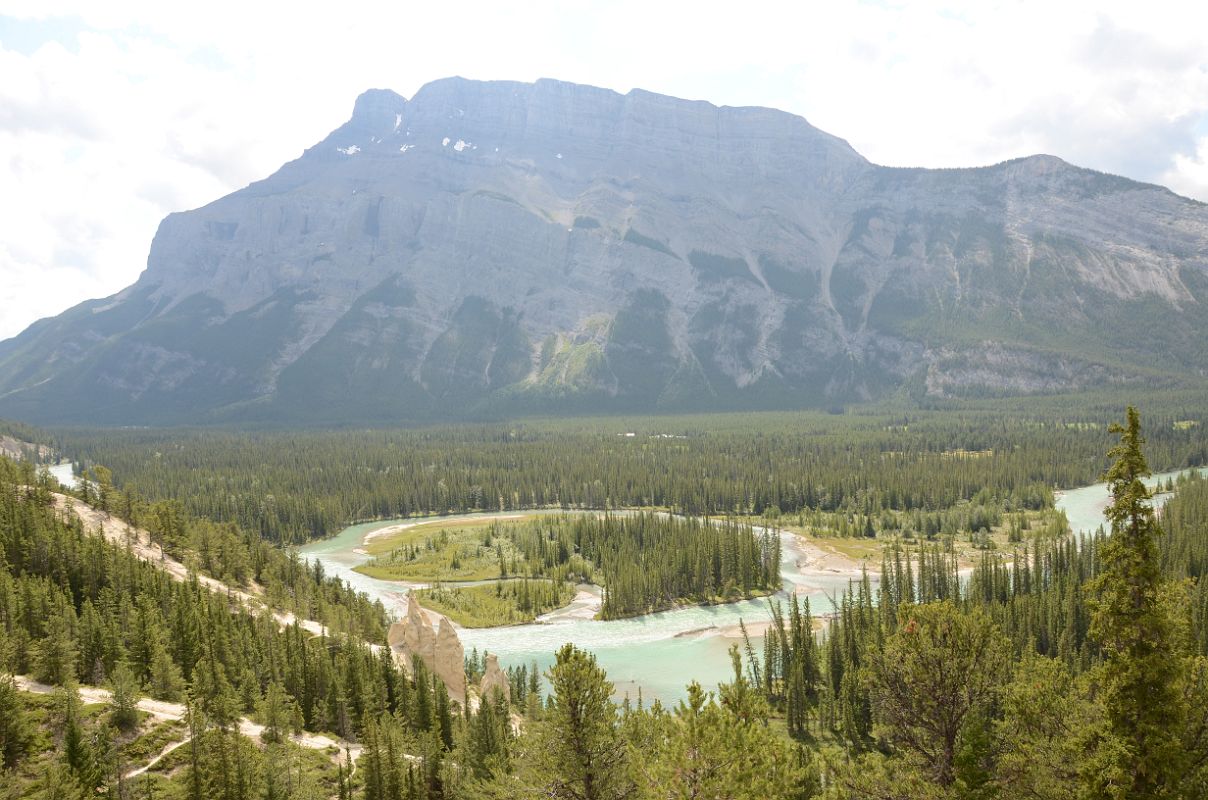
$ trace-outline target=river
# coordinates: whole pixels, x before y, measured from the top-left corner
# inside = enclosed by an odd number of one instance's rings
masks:
[[[717,606],[692,606],[624,620],[602,621],[584,617],[583,601],[545,615],[537,623],[489,629],[458,629],[458,633],[468,654],[472,648],[497,654],[503,666],[537,663],[542,672],[552,663],[554,652],[568,641],[593,652],[615,686],[619,697],[659,699],[669,703],[684,696],[684,686],[694,678],[710,689],[731,675],[729,646],[742,641],[733,634],[740,620],[757,625],[768,620],[768,601],[762,598]],[[372,578],[353,570],[370,557],[358,552],[367,533],[411,520],[388,520],[351,526],[333,538],[308,545],[299,552],[304,558],[320,561],[328,575],[337,575],[356,589],[382,601],[391,615],[399,616],[405,608],[406,584]],[[847,588],[852,572],[810,566],[812,553],[791,534],[782,532],[781,600],[793,592],[809,599],[814,614],[832,609],[830,598]],[[462,515],[464,519],[514,515]]]
[[[490,629],[458,629],[465,651],[494,652],[504,666],[536,663],[542,672],[552,663],[554,651],[568,641],[593,652],[617,689],[617,697],[657,699],[669,704],[683,697],[685,684],[694,679],[709,689],[732,676],[729,646],[743,643],[733,633],[740,620],[756,626],[768,620],[768,600],[761,599],[716,606],[694,606],[624,620],[604,621],[585,618],[590,609],[581,593],[579,602],[546,615],[536,623]],[[367,533],[418,519],[381,521],[350,526],[333,538],[308,545],[299,551],[303,557],[320,562],[328,574],[340,577],[356,589],[382,601],[392,616],[400,616],[405,606],[406,584],[371,578],[354,571],[354,567],[370,558],[359,550]],[[811,547],[792,534],[782,532],[783,554],[781,569],[783,588],[776,596],[783,600],[792,594],[809,599],[812,613],[819,614],[833,610],[831,600],[844,590],[854,573],[818,566]],[[1109,498],[1104,483],[1058,493],[1057,507],[1065,512],[1074,532],[1084,535],[1104,524],[1103,511]],[[1152,476],[1150,487],[1180,473],[1172,472]],[[514,515],[462,515],[464,519]],[[761,653],[762,637],[752,636],[756,648]],[[1159,495],[1155,501],[1164,503],[1167,495]]]
[[[78,479],[73,472],[73,464],[70,462],[64,462],[59,464],[44,467],[48,473],[66,488],[73,489],[77,487],[78,483]]]
[[[1080,536],[1092,535],[1099,527],[1107,524],[1103,515],[1110,498],[1106,483],[1098,483],[1086,487],[1057,493],[1056,507],[1065,512],[1071,531]],[[1177,470],[1153,475],[1143,482],[1151,489],[1169,479],[1174,479],[1189,470]],[[1170,498],[1170,493],[1159,493],[1154,496],[1154,506],[1161,507]],[[1198,469],[1201,475],[1208,474],[1208,467]]]

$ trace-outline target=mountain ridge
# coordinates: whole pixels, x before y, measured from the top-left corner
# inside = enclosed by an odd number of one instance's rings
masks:
[[[1036,155],[988,166],[944,170],[880,167],[802,118],[773,108],[716,106],[632,89],[628,94],[545,79],[529,84],[448,78],[425,85],[409,100],[383,88],[361,93],[347,122],[268,177],[192,211],[171,214],[161,223],[139,281],[111,297],[81,304],[0,344],[0,414],[42,423],[164,424],[271,419],[309,423],[426,421],[500,414],[792,407],[871,399],[905,391],[917,395],[1024,394],[1106,386],[1174,384],[1203,380],[1208,359],[1197,340],[1208,322],[1208,209],[1165,189]],[[1134,342],[1122,330],[1158,318],[1164,327]]]

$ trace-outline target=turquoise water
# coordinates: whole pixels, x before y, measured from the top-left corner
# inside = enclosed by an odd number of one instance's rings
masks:
[[[657,699],[669,704],[683,698],[685,684],[694,679],[709,689],[732,676],[729,647],[743,644],[733,630],[741,619],[751,626],[768,620],[768,601],[764,599],[714,606],[694,606],[625,620],[605,621],[582,618],[582,603],[548,614],[537,623],[493,629],[458,629],[467,654],[473,649],[495,653],[504,667],[535,663],[542,672],[552,663],[554,652],[568,641],[593,652],[616,687],[618,697]],[[351,526],[332,539],[311,544],[299,552],[306,558],[319,561],[328,574],[340,577],[355,588],[382,602],[394,617],[400,616],[405,605],[406,583],[374,579],[352,570],[369,557],[355,552],[368,532],[418,519],[381,521]],[[834,609],[831,600],[847,588],[851,575],[808,566],[798,537],[782,532],[783,558],[780,572],[785,585],[777,597],[785,600],[791,592],[809,599],[813,613],[822,614]],[[1108,501],[1106,484],[1097,484],[1060,493],[1056,506],[1065,512],[1075,534],[1091,533],[1104,523],[1103,511]],[[1179,472],[1157,474],[1147,482],[1151,486],[1177,476]],[[762,637],[751,636],[757,652],[762,653]],[[500,515],[465,515],[461,519]],[[1158,495],[1156,503],[1165,502],[1166,495]]]
[[[71,462],[64,463],[45,467],[46,471],[66,488],[75,488],[78,483],[78,479],[73,473],[73,466]]]
[[[1083,536],[1092,534],[1102,525],[1107,525],[1103,515],[1110,498],[1106,483],[1098,483],[1089,486],[1060,493],[1055,506],[1065,512],[1071,529],[1076,535]],[[1169,479],[1175,479],[1188,470],[1179,470],[1152,475],[1144,484],[1151,488]],[[1154,499],[1155,506],[1161,507],[1169,498],[1169,494],[1157,494]],[[1199,468],[1200,474],[1208,474],[1208,468]]]
[[[536,663],[542,671],[552,663],[553,653],[568,641],[593,652],[615,685],[618,697],[657,699],[670,704],[683,697],[685,684],[694,679],[709,689],[732,676],[729,646],[742,643],[733,629],[741,620],[750,625],[764,622],[769,618],[766,598],[714,606],[692,606],[624,620],[604,621],[575,616],[575,606],[548,614],[537,623],[493,629],[459,629],[459,635],[468,654],[472,648],[497,654],[502,666]],[[328,575],[337,575],[357,589],[382,602],[394,617],[400,616],[405,605],[407,583],[374,579],[352,570],[369,557],[357,552],[366,533],[415,519],[382,521],[351,526],[333,538],[300,549],[301,556],[321,563]],[[832,610],[831,599],[847,588],[850,575],[802,566],[805,555],[794,534],[782,533],[783,553],[781,573],[785,586],[777,596],[785,600],[791,591],[809,599],[814,614]],[[762,653],[762,639],[753,635],[753,645]],[[493,515],[468,515],[460,518],[480,518]]]

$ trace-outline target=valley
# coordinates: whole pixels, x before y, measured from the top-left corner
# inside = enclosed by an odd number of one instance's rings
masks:
[[[1017,149],[1075,127],[1084,146],[1106,115],[1113,140],[1085,152],[1198,186],[1207,141],[1194,113],[1204,66],[1178,67],[1203,47],[1169,52],[1159,81],[1118,83],[1160,47],[1096,23],[1095,39],[1045,40],[1059,13],[1033,28],[1035,62],[1078,51],[1078,75],[1117,80],[1111,93],[1051,102],[1040,127],[1002,118],[973,152],[932,143],[925,161],[879,162],[792,112],[541,78],[530,82],[452,77],[347,96],[352,114],[330,116],[332,95],[363,84],[342,62],[406,64],[426,50],[417,25],[391,28],[388,55],[314,59],[332,74],[312,87],[294,63],[284,106],[238,92],[250,64],[276,75],[277,63],[217,48],[189,49],[190,77],[222,65],[226,83],[171,85],[172,103],[141,107],[137,142],[171,168],[152,176],[132,157],[103,165],[135,103],[106,104],[103,125],[63,100],[78,87],[41,68],[17,75],[1,121],[17,155],[0,165],[26,194],[9,204],[0,271],[30,304],[0,347],[0,800],[1092,800],[1203,800],[1208,790],[1208,205],[1170,189]],[[140,39],[169,8],[115,33],[95,30],[93,16],[0,19],[3,64],[65,63]],[[780,71],[754,61],[735,86],[758,77],[767,97],[845,94],[835,121],[868,120],[904,142],[928,104],[872,106],[828,68],[775,91]],[[159,223],[142,271],[112,285],[99,278],[131,259],[106,217],[83,218],[76,202]],[[986,102],[948,103],[963,116],[1005,101],[977,54],[954,55],[924,48],[983,88]],[[252,28],[259,9],[204,9],[189,30]],[[288,112],[287,147],[246,126],[260,104]],[[27,324],[74,286],[125,288]],[[903,56],[857,40],[855,24],[832,46],[898,67]],[[195,116],[229,94],[243,96],[239,127]],[[321,42],[383,13],[327,15]],[[441,10],[473,44],[484,19],[461,7]],[[169,79],[131,68],[164,45],[118,62],[151,91]],[[621,16],[638,45],[655,8]],[[67,193],[26,178],[56,162]],[[79,187],[117,167],[126,183]],[[115,76],[102,70],[80,84],[91,94]],[[719,73],[734,54],[709,42]],[[612,61],[617,31],[600,27]]]
[[[467,630],[459,632],[466,647],[498,655],[505,666],[517,667],[535,662],[545,670],[559,644],[570,641],[592,652],[611,677],[619,695],[636,699],[639,689],[647,699],[658,699],[669,705],[683,698],[685,675],[708,686],[721,681],[731,672],[727,650],[737,637],[740,621],[756,634],[765,628],[769,610],[763,601],[741,601],[714,607],[699,607],[649,614],[631,624],[601,621],[583,611],[598,606],[598,588],[594,607],[577,598],[575,606],[542,615],[535,626],[509,627],[498,632]],[[809,600],[811,612],[824,619],[836,611],[836,602],[852,582],[860,581],[862,569],[868,571],[874,592],[879,578],[884,540],[874,540],[863,548],[863,560],[827,554],[868,541],[852,537],[825,540],[825,550],[807,536],[784,533],[778,599],[794,597]],[[373,536],[379,530],[389,531],[407,523],[400,520],[381,523],[384,527],[354,526],[331,540],[319,542],[302,549],[300,554],[318,561],[331,574],[355,581],[355,573],[365,574],[358,562],[363,563],[364,551],[387,551],[388,539]],[[1108,499],[1104,483],[1062,491],[1055,508],[1069,519],[1069,530],[1088,535],[1106,523],[1102,513]],[[411,582],[375,579],[357,585],[383,603],[389,612],[398,615],[406,608],[402,601]],[[438,523],[443,526],[472,524],[476,530],[491,525],[494,520],[515,520],[517,515],[484,515]],[[1179,470],[1153,475],[1146,484],[1157,487],[1184,474]],[[762,650],[761,634],[752,636]],[[695,665],[686,674],[684,664]]]
[[[10,697],[63,696],[54,686],[78,681],[82,703],[116,708],[127,653],[141,669],[139,710],[161,713],[161,723],[125,734],[115,762],[122,781],[171,792],[182,776],[206,774],[221,751],[245,766],[250,781],[268,781],[268,757],[292,756],[291,780],[329,794],[368,791],[379,768],[441,782],[443,797],[477,797],[484,783],[512,781],[483,754],[507,752],[524,776],[565,697],[560,673],[585,657],[621,716],[616,735],[641,725],[686,723],[683,704],[728,702],[763,721],[761,752],[775,759],[810,758],[777,792],[820,771],[848,775],[822,756],[832,746],[869,747],[879,715],[852,729],[851,715],[872,698],[842,679],[901,637],[897,615],[956,614],[960,624],[996,625],[1022,671],[1037,658],[1090,671],[1100,660],[1072,574],[1093,573],[1111,495],[1103,483],[1065,483],[1102,474],[1112,433],[1098,411],[1069,414],[1043,401],[1015,407],[996,401],[940,411],[865,409],[853,414],[778,413],[737,417],[548,420],[498,425],[362,432],[56,431],[47,457],[68,452],[85,473],[39,477],[31,465],[7,463],[8,479],[28,488],[3,494],[6,570],[0,582],[0,619],[8,620],[4,656],[17,677]],[[1159,551],[1170,574],[1195,574],[1206,442],[1198,413],[1175,394],[1148,430],[1147,449],[1167,469],[1145,479],[1171,528]],[[41,573],[67,569],[78,576],[66,585],[116,587],[138,575],[133,597],[159,597],[122,612],[107,589],[91,588],[36,623],[28,614]],[[465,662],[464,678],[432,678],[434,665],[448,673],[449,632],[407,633],[391,622],[413,619],[410,593],[432,621],[448,614]],[[8,700],[45,736],[77,726],[99,737],[108,717],[43,714],[40,700]],[[327,534],[328,519],[312,510],[359,507],[388,512]],[[191,712],[183,688],[188,667],[207,710],[200,729],[183,730]],[[137,621],[107,638],[87,632],[116,627],[122,613]],[[366,683],[365,695],[354,701],[340,676]],[[445,654],[428,663],[411,659],[434,644]],[[1191,622],[1189,648],[1198,653],[1205,634]],[[1187,602],[1197,609],[1205,596],[1197,583]],[[388,515],[398,502],[410,503],[411,516]],[[728,716],[723,729],[756,731]],[[264,737],[289,718],[289,735]],[[485,725],[501,738],[475,741]],[[203,750],[209,766],[189,766]]]

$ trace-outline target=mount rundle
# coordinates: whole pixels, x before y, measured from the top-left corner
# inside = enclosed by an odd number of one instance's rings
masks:
[[[313,423],[422,421],[512,414],[829,406],[900,393],[920,397],[1021,394],[1126,385],[1202,383],[1208,363],[1208,207],[1164,189],[1034,156],[983,168],[941,170],[882,168],[797,116],[764,108],[721,108],[635,90],[627,94],[560,82],[478,82],[454,78],[427,84],[411,100],[381,89],[359,96],[350,120],[275,174],[210,204],[163,220],[139,281],[113,297],[84,303],[0,344],[0,415],[44,423],[165,424],[232,421]]]

